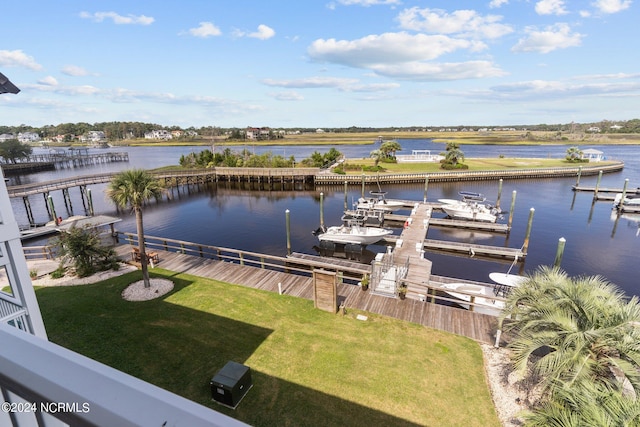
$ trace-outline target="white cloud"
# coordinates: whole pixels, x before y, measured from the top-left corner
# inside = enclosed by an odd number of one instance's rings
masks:
[[[91,13],[82,11],[79,15],[81,18],[93,20],[95,22],[101,22],[107,19],[111,19],[115,24],[120,25],[129,24],[144,25],[148,25],[152,24],[155,20],[154,18],[143,15],[136,16],[131,14],[126,16],[120,15],[115,12],[99,12]]]
[[[246,37],[255,38],[263,40],[269,39],[275,35],[275,31],[271,28],[262,24],[258,26],[258,31],[249,33],[238,29],[234,30],[233,35],[235,37]]]
[[[571,84],[560,81],[533,80],[494,86],[490,90],[493,95],[503,100],[508,100],[517,101],[525,99],[538,99],[542,96],[546,98],[561,98],[603,95],[614,96],[627,95],[631,92],[636,92],[640,91],[640,82],[634,82],[588,83],[582,84]]]
[[[358,80],[354,79],[343,78],[321,77],[312,77],[307,78],[288,80],[283,80],[267,79],[261,80],[264,85],[288,88],[338,88],[347,86],[358,83]]]
[[[383,76],[405,80],[420,81],[448,81],[466,79],[474,79],[500,77],[508,74],[488,61],[467,61],[469,62],[451,63],[435,63],[413,62],[400,64],[380,65],[371,68],[378,74]]]
[[[311,77],[301,79],[285,80],[265,79],[261,82],[266,85],[286,88],[307,89],[327,88],[332,89],[337,89],[343,92],[379,92],[391,90],[399,87],[399,83],[385,83],[363,84],[356,79],[324,77]],[[295,92],[283,92],[281,96],[298,96],[302,97]]]
[[[400,13],[397,18],[400,23],[401,28],[410,30],[440,34],[454,34],[494,39],[514,31],[511,26],[500,23],[503,17],[498,15],[489,15],[483,16],[472,10],[457,10],[451,13],[445,11],[440,9],[435,9],[414,7],[405,10]]]
[[[376,5],[382,4],[383,5],[387,4],[392,5],[398,5],[402,3],[401,0],[338,0],[339,3],[347,6],[352,5],[358,5],[366,7]]]
[[[527,34],[526,38],[521,38],[518,42],[512,49],[513,52],[529,52],[548,53],[560,49],[579,46],[584,36],[578,33],[572,33],[569,25],[564,23],[560,23],[547,27],[543,30],[539,30],[535,27],[528,27],[524,30]]]
[[[300,94],[294,91],[289,91],[285,92],[282,92],[270,94],[274,99],[282,101],[299,101],[304,100],[304,97]]]
[[[271,38],[275,35],[275,31],[271,28],[265,25],[262,24],[258,26],[258,30],[256,32],[250,33],[246,36],[253,38],[256,38],[261,40],[265,40]]]
[[[105,92],[100,89],[90,85],[74,86],[62,86],[57,84],[52,84],[50,78],[46,78],[39,81],[38,84],[31,84],[23,85],[23,88],[43,92],[51,92],[64,95],[76,96],[81,95],[98,95]]]
[[[343,91],[372,93],[373,92],[382,92],[392,90],[401,86],[397,83],[377,83],[375,84],[358,84],[350,86],[351,87],[341,88]]]
[[[540,15],[561,15],[569,13],[565,8],[564,0],[541,0],[536,3],[535,8],[536,13]]]
[[[598,0],[594,2],[593,1],[592,5],[597,8],[600,12],[610,14],[619,12],[626,9],[630,7],[632,2],[631,0]]]
[[[22,67],[27,68],[33,70],[41,70],[43,67],[35,61],[33,57],[25,54],[22,50],[15,50],[11,51],[7,50],[0,50],[0,66],[7,67]]]
[[[71,76],[86,76],[90,74],[84,68],[74,65],[67,65],[62,68],[62,73]]]
[[[38,81],[39,84],[47,86],[56,86],[58,85],[58,81],[52,76],[48,76],[44,78],[39,80]]]
[[[211,22],[200,22],[198,27],[192,28],[188,30],[188,33],[194,37],[205,38],[216,36],[218,36],[222,34],[221,30]]]
[[[336,63],[354,67],[365,68],[380,64],[432,60],[442,55],[462,49],[474,51],[479,51],[487,48],[484,43],[452,38],[442,35],[427,35],[423,34],[411,35],[404,32],[399,33],[386,33],[379,35],[371,35],[355,40],[318,39],[309,46],[308,53],[313,60]]]
[[[491,0],[489,4],[489,8],[499,8],[504,5],[509,3],[509,0]]]

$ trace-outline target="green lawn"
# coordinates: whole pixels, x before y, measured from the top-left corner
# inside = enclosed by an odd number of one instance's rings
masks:
[[[580,165],[591,165],[588,163],[571,163],[562,159],[542,158],[470,158],[464,160],[464,164],[468,165],[467,171],[506,170],[541,168],[570,167],[576,167]],[[383,173],[428,173],[447,172],[440,167],[440,163],[388,163],[382,162],[378,164],[387,170]],[[374,166],[374,159],[370,158],[364,159],[347,159],[346,164],[349,165],[370,166]],[[604,161],[597,163],[602,166],[616,163],[610,161]],[[350,170],[346,173],[361,175],[361,171]],[[375,172],[365,172],[368,174],[375,174]]]
[[[139,271],[92,285],[38,288],[37,295],[50,340],[54,342],[255,426],[461,426],[499,426],[484,374],[482,352],[478,344],[468,339],[389,318],[368,314],[368,321],[356,320],[357,311],[351,310],[344,316],[314,309],[312,301],[251,289],[155,268],[154,276],[171,278],[177,286],[170,294],[153,301],[127,303],[119,295],[128,284],[142,277]],[[251,366],[254,385],[235,412],[212,402],[208,381],[230,360]]]

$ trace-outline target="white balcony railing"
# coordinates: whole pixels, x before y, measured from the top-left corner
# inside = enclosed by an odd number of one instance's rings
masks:
[[[180,427],[240,427],[246,424],[160,388],[4,323],[0,323],[0,403],[0,426],[17,427],[80,426],[131,427],[135,426]]]

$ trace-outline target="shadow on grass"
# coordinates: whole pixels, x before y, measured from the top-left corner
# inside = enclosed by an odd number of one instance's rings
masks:
[[[174,280],[175,290],[159,299],[142,302],[126,302],[120,296],[127,285],[141,278],[141,272],[133,272],[104,282],[80,286],[39,288],[37,296],[50,340],[72,350],[228,415],[255,426],[329,426],[333,425],[366,426],[376,425],[395,426],[417,426],[399,417],[367,407],[378,403],[361,401],[371,393],[351,397],[352,401],[343,399],[257,371],[252,369],[253,386],[235,411],[212,402],[209,381],[230,360],[243,364],[271,334],[273,330],[210,313],[203,309],[195,309],[168,301],[172,295],[188,288],[192,282],[174,274],[158,276]],[[363,365],[363,376],[368,371]],[[325,375],[334,375],[330,370]]]

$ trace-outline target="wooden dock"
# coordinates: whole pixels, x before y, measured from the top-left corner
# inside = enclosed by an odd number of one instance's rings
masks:
[[[409,218],[405,224],[404,229],[395,243],[396,246],[393,252],[395,262],[405,264],[407,268],[407,273],[406,280],[417,282],[424,282],[428,281],[431,273],[432,263],[423,257],[424,253],[424,242],[427,234],[432,212],[432,207],[422,203],[416,203]]]
[[[494,257],[523,260],[526,255],[526,252],[519,248],[513,248],[492,246],[475,244],[460,242],[455,242],[430,239],[426,239],[424,242],[424,248],[428,250],[450,251],[451,252],[465,253],[472,257],[476,255],[486,257]]]
[[[351,309],[355,309],[390,317],[463,336],[482,343],[493,344],[498,319],[491,316],[472,312],[465,309],[430,303],[414,299],[399,300],[376,295],[361,290],[359,286],[343,283],[338,286],[338,304],[344,306],[347,312]],[[198,256],[154,249],[160,255],[157,267],[168,270],[221,281],[271,292],[279,292],[279,283],[285,295],[313,300],[312,277],[241,264],[237,262],[232,262],[209,259]],[[120,244],[115,249],[121,259],[131,262],[131,244]]]
[[[597,187],[593,186],[584,186],[574,185],[572,187],[573,191],[580,192],[586,192],[609,193],[622,193],[624,188]],[[626,194],[640,194],[640,187],[635,188],[626,189]]]
[[[481,230],[489,232],[502,233],[509,233],[510,229],[508,224],[473,221],[456,220],[445,218],[432,218],[428,221],[430,226],[434,226],[458,228],[466,229]]]

